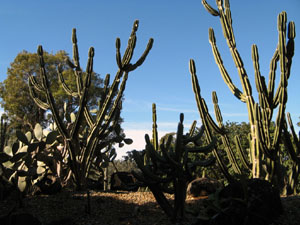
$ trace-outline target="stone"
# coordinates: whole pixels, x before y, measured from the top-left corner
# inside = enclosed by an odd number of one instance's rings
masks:
[[[283,213],[283,209],[281,201],[279,192],[272,184],[265,180],[255,179],[250,179],[243,182],[235,182],[228,185],[220,191],[218,198],[219,198],[220,207],[222,211],[213,216],[212,224],[223,224],[227,221],[232,225],[246,224],[249,225],[264,225],[271,224],[279,215]]]
[[[195,180],[191,181],[188,185],[187,190],[187,194],[192,196],[193,197],[199,197],[206,196],[210,194],[215,193],[217,189],[221,187],[220,183],[216,180],[208,178],[196,178]]]
[[[129,172],[116,172],[111,175],[111,190],[116,190],[133,191],[137,191],[139,186],[137,185],[137,181],[133,174]]]

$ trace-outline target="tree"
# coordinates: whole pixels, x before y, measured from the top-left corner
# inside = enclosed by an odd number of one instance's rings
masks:
[[[28,81],[29,76],[33,75],[39,77],[40,70],[39,63],[39,59],[37,53],[30,53],[26,51],[23,51],[19,53],[11,64],[7,71],[7,78],[2,82],[0,82],[0,97],[2,98],[1,105],[4,109],[10,123],[10,128],[15,128],[25,130],[32,130],[37,122],[46,127],[47,123],[46,111],[38,107],[34,102],[29,94]],[[64,51],[59,51],[55,54],[44,52],[45,62],[45,68],[47,72],[49,80],[52,84],[52,92],[60,109],[62,109],[65,101],[67,104],[67,111],[71,112],[77,109],[73,107],[78,100],[67,95],[59,83],[57,72],[58,67],[60,64],[64,71],[63,75],[65,83],[71,88],[76,86],[75,79],[73,79],[73,74],[71,69],[67,62],[70,61],[68,54]],[[97,73],[93,73],[92,80],[91,90],[89,93],[89,105],[91,108],[96,107],[100,95],[99,93],[102,88],[103,81]]]

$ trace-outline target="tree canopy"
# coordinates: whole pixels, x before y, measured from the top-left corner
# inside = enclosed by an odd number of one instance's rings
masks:
[[[45,111],[41,109],[35,104],[30,95],[28,85],[28,79],[30,75],[35,75],[35,77],[39,78],[40,70],[39,63],[39,59],[36,53],[30,53],[26,51],[23,51],[19,53],[11,64],[7,71],[7,78],[2,82],[0,82],[0,89],[1,105],[4,109],[10,123],[10,127],[26,130],[33,128],[37,122],[45,126],[47,120]],[[69,57],[65,51],[59,51],[54,54],[44,52],[45,66],[48,78],[51,83],[52,92],[57,104],[61,110],[63,109],[63,105],[66,101],[68,112],[76,111],[76,99],[71,97],[66,94],[61,85],[57,75],[57,69],[60,64],[63,69],[63,76],[65,81],[69,87],[75,90],[76,82],[72,69],[68,65],[67,60]],[[92,108],[96,106],[99,99],[102,88],[103,81],[98,73],[93,73],[91,88],[89,94],[89,105]]]

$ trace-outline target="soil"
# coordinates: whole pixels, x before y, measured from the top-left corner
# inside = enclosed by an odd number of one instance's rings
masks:
[[[14,197],[9,197],[4,200],[0,201],[0,215],[6,215],[14,208],[12,214],[24,213],[29,213],[46,225],[103,225],[171,225],[168,219],[155,200],[151,192],[112,192],[90,191],[90,213],[87,206],[87,192],[73,192],[65,190],[53,195],[48,195],[28,196],[22,200],[22,208]],[[284,213],[273,225],[298,225],[300,220],[300,196],[292,196],[288,197],[281,197],[284,209]],[[188,206],[201,205],[202,199],[193,199],[188,196],[187,200]]]

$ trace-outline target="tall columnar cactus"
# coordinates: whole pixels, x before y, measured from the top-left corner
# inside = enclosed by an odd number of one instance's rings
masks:
[[[193,123],[190,133],[184,134],[184,129],[183,122],[184,118],[183,114],[180,114],[180,121],[178,125],[175,142],[173,142],[173,136],[169,134],[167,140],[163,140],[159,147],[155,148],[155,144],[157,143],[156,121],[155,105],[153,105],[153,138],[152,142],[147,134],[145,135],[146,145],[145,153],[148,157],[145,163],[140,153],[135,150],[133,152],[133,156],[138,166],[142,172],[142,174],[134,173],[138,180],[142,181],[147,185],[162,208],[167,215],[172,221],[177,222],[182,221],[185,217],[185,204],[187,184],[193,177],[192,171],[199,166],[207,166],[211,165],[215,162],[215,158],[211,157],[205,160],[193,161],[190,154],[202,153],[206,154],[212,151],[215,143],[215,139],[212,140],[210,144],[200,147],[200,139],[203,134],[203,132],[194,135],[195,127],[195,123]],[[175,199],[173,206],[167,199],[164,192],[174,193]],[[172,190],[168,188],[167,184],[171,184]]]
[[[258,93],[259,101],[255,102],[252,92],[252,88],[247,73],[240,55],[237,49],[232,24],[232,20],[229,0],[224,0],[224,5],[222,0],[216,0],[217,8],[216,10],[204,0],[202,0],[204,7],[214,16],[219,16],[222,27],[223,33],[235,64],[242,86],[242,90],[238,89],[231,79],[224,65],[219,51],[216,44],[216,39],[212,28],[209,29],[209,39],[215,59],[216,63],[225,82],[231,91],[239,100],[247,105],[249,121],[251,129],[251,140],[250,147],[252,162],[252,174],[253,178],[258,178],[265,177],[270,180],[272,180],[275,172],[280,140],[284,123],[284,117],[287,98],[287,86],[290,75],[291,64],[294,53],[295,26],[293,21],[288,24],[288,31],[286,26],[287,16],[285,12],[278,14],[278,27],[279,41],[270,65],[269,81],[267,86],[265,81],[265,77],[261,75],[259,62],[258,49],[256,45],[252,45],[252,57],[255,74],[255,78],[256,88]],[[275,92],[275,81],[276,69],[278,61],[280,62],[280,83]],[[274,137],[270,132],[271,121],[274,113],[278,107]],[[262,159],[267,156],[265,176],[262,171]],[[288,38],[288,42],[286,42],[286,35]]]
[[[104,87],[96,114],[93,114],[89,111],[87,103],[88,101],[88,93],[91,83],[91,76],[93,72],[94,47],[90,47],[86,72],[84,73],[80,66],[76,32],[73,28],[72,38],[73,46],[73,62],[68,61],[69,66],[74,69],[74,76],[76,80],[76,84],[77,90],[72,90],[64,81],[62,74],[62,68],[58,67],[58,75],[66,93],[75,98],[79,99],[78,111],[74,115],[74,122],[69,130],[63,120],[59,115],[59,110],[56,105],[52,94],[50,90],[50,85],[45,68],[42,45],[38,47],[38,53],[40,60],[40,77],[41,83],[39,83],[35,77],[31,76],[29,80],[29,88],[33,99],[38,106],[46,110],[51,110],[52,116],[59,132],[65,141],[69,154],[71,166],[77,188],[81,188],[85,186],[85,181],[92,163],[95,158],[95,154],[108,145],[107,138],[114,130],[119,133],[120,128],[117,124],[119,118],[121,106],[121,101],[125,88],[129,72],[133,71],[143,63],[152,47],[154,39],[150,39],[144,52],[135,64],[130,64],[136,44],[136,33],[139,22],[135,20],[133,27],[124,55],[121,58],[120,47],[121,43],[119,38],[116,39],[116,58],[118,70],[114,79],[110,86],[110,75],[107,73],[104,83]],[[80,133],[84,128],[86,131],[86,138],[83,143],[80,143]],[[44,95],[46,100],[43,100],[38,97],[37,92]]]
[[[286,194],[296,194],[297,190],[296,189],[300,172],[300,137],[297,137],[291,118],[290,113],[287,113],[287,119],[291,132],[291,136],[289,132],[288,133],[287,125],[284,126],[284,140],[286,144],[290,157],[292,160],[291,170],[289,171],[288,186],[286,192]]]
[[[214,122],[210,114],[209,114],[205,100],[202,98],[199,84],[198,79],[196,73],[196,68],[195,64],[193,60],[190,60],[190,64],[189,64],[192,81],[193,90],[194,92],[197,105],[203,125],[205,129],[205,134],[207,141],[211,141],[213,136],[213,131],[225,137],[226,133],[223,124],[222,126],[222,121],[221,114],[219,108],[217,104],[217,99],[215,94],[213,99],[215,104],[215,106],[216,116],[219,122],[220,127]],[[230,173],[228,172],[228,168],[224,162],[217,148],[217,146],[215,146],[213,150],[213,153],[217,160],[218,165],[220,169],[228,181],[230,182],[234,181],[234,179]],[[233,154],[227,156],[232,160],[233,166],[236,166],[238,172],[237,164],[234,162],[236,160],[234,156],[233,155],[234,159],[230,158]],[[227,150],[230,151],[230,149]]]

